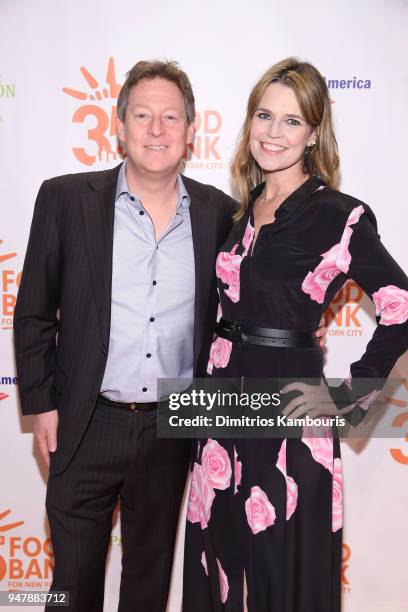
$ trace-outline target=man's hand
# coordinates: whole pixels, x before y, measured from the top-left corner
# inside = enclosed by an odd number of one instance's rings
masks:
[[[58,410],[53,410],[48,412],[37,414],[34,417],[34,432],[35,440],[40,452],[41,457],[48,469],[51,461],[48,453],[56,451],[57,446]]]
[[[320,347],[324,349],[326,345],[326,335],[328,330],[326,324],[325,318],[324,315],[323,315],[319,323],[319,327],[316,331],[316,337],[320,339]]]

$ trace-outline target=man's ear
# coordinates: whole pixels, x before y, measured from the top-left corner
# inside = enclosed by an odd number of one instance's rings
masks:
[[[195,115],[195,117],[191,123],[188,127],[187,132],[187,144],[192,144],[194,140],[195,134],[197,130],[198,125],[197,121],[197,117]]]
[[[116,130],[118,138],[122,145],[125,141],[125,129],[124,125],[118,116],[116,119]]]

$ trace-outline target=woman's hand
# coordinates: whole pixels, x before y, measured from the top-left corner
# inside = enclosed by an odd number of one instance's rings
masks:
[[[300,382],[291,383],[282,388],[279,393],[284,394],[293,391],[298,391],[302,394],[290,400],[284,409],[281,414],[293,418],[297,418],[308,414],[311,418],[315,418],[323,416],[335,416],[347,414],[352,411],[356,404],[352,404],[341,409],[337,408],[332,399],[325,383],[321,381],[320,385],[311,385]]]
[[[326,336],[328,329],[326,325],[325,316],[323,315],[319,323],[319,327],[316,331],[315,334],[316,336],[319,340],[319,344],[322,349],[326,349]]]

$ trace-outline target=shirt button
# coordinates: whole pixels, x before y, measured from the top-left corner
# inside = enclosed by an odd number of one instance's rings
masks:
[[[155,320],[155,318],[154,317],[150,317],[150,322],[154,322]]]
[[[152,354],[151,356],[151,353],[147,353],[146,356],[147,358],[151,358]]]
[[[139,213],[139,215],[144,215],[144,211],[142,210],[140,210]]]
[[[131,197],[129,198],[132,202],[136,200],[135,199],[133,196],[129,196]]]
[[[154,280],[152,283],[154,286],[157,284],[157,281]]]
[[[147,392],[147,388],[145,387],[143,387],[142,390],[143,392]]]

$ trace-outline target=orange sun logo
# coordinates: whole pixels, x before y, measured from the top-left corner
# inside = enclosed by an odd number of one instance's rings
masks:
[[[1,255],[0,253],[0,263],[7,261],[12,258],[16,257],[17,253],[16,252],[12,252],[12,253],[3,254]],[[0,245],[3,244],[3,240],[0,239]]]
[[[72,122],[81,124],[88,123],[95,126],[87,130],[87,147],[73,147],[73,152],[76,158],[80,163],[91,166],[98,162],[109,162],[123,157],[124,153],[117,140],[116,131],[116,103],[121,87],[116,78],[114,59],[109,57],[106,75],[106,86],[98,81],[84,66],[80,70],[89,88],[88,91],[64,87],[63,92],[77,100],[85,102],[73,113]]]
[[[5,532],[11,530],[24,524],[24,521],[17,521],[13,523],[4,524],[0,524],[0,532]],[[7,510],[5,511],[0,513],[0,521],[4,518],[6,518],[11,512],[11,510]]]

